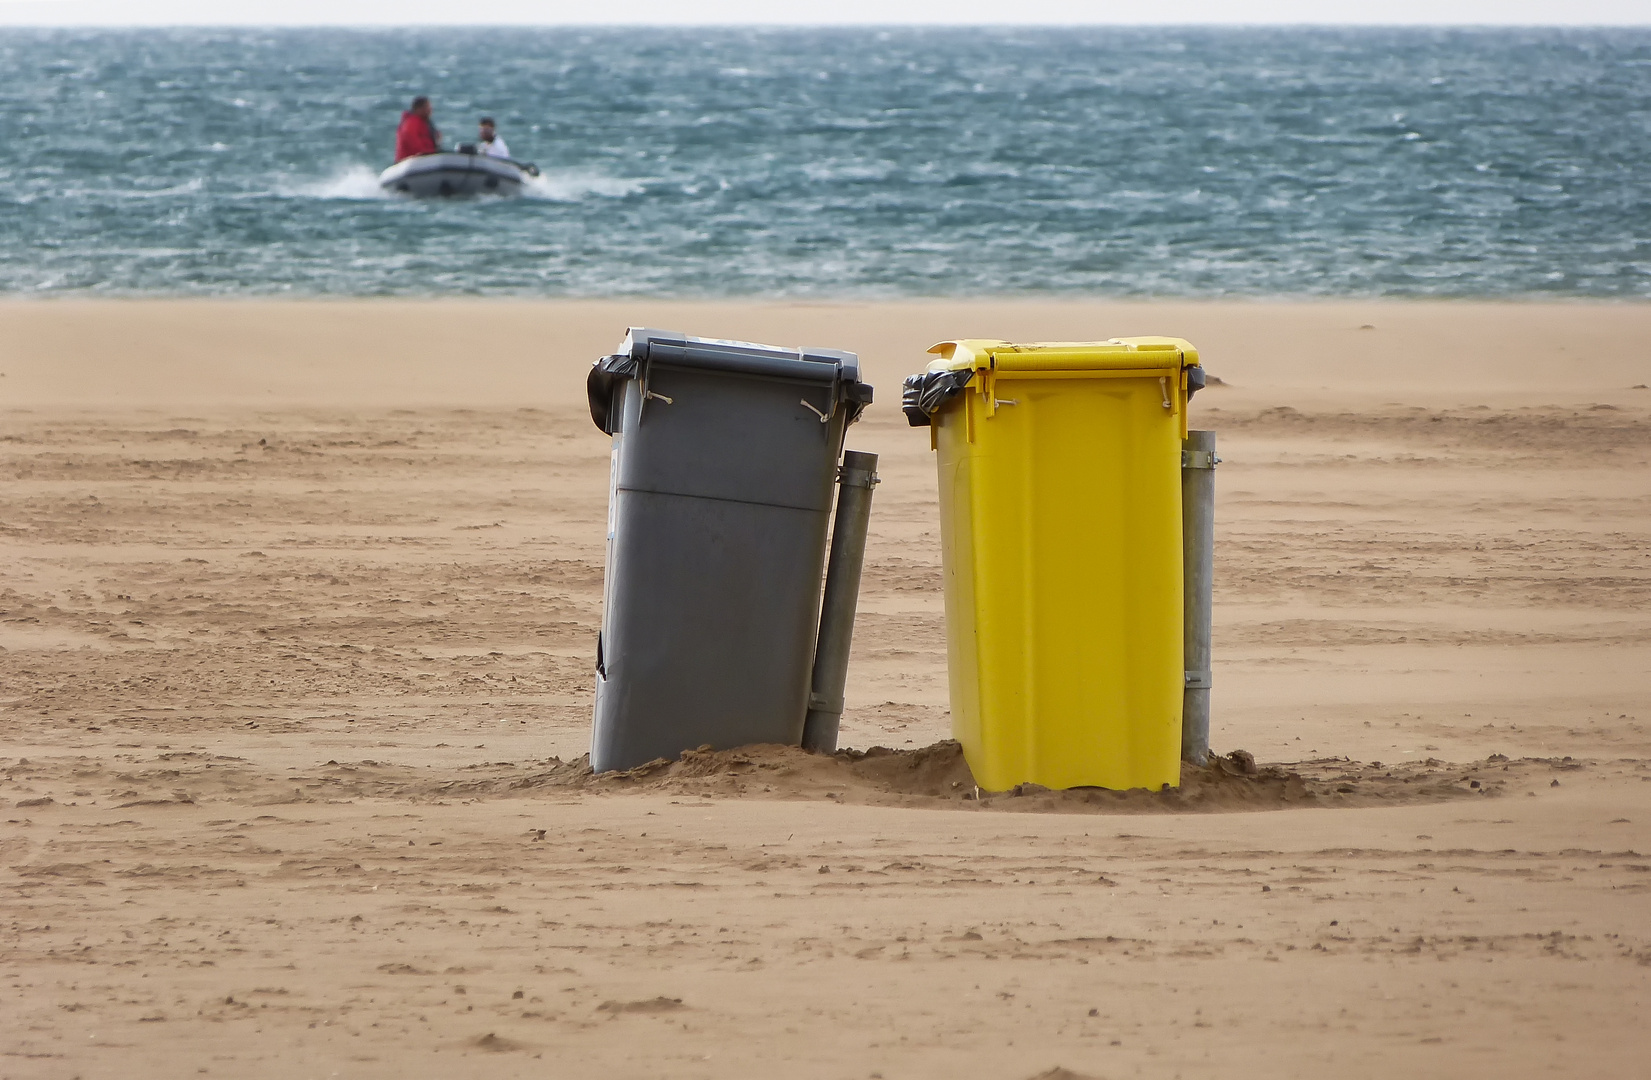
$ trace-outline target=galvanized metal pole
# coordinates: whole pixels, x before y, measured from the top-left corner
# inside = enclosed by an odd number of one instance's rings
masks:
[[[846,451],[839,472],[839,489],[824,589],[808,710],[801,745],[811,751],[833,753],[836,749],[844,699],[849,657],[868,530],[873,487],[876,483],[877,454]]]
[[[1211,652],[1215,468],[1219,462],[1214,431],[1189,431],[1182,451],[1182,492],[1184,592],[1184,685],[1181,757],[1188,762],[1202,766],[1208,761],[1211,676]]]

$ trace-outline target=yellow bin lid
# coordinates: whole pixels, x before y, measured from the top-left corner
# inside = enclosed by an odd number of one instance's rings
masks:
[[[929,365],[929,371],[978,370],[1014,371],[1175,370],[1200,364],[1197,349],[1186,340],[1166,337],[1135,337],[1093,342],[1060,342],[1016,343],[984,339],[969,339],[940,342],[927,351],[941,357]]]

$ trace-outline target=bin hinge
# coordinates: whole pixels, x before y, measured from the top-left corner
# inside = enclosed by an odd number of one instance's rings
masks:
[[[845,707],[845,699],[841,698],[833,699],[828,699],[816,693],[811,692],[808,699],[808,711],[813,712],[821,712],[836,715],[842,714]]]
[[[1212,674],[1210,670],[1203,670],[1199,671],[1187,670],[1184,674],[1184,685],[1186,689],[1212,689]]]
[[[1182,450],[1181,455],[1181,463],[1183,469],[1214,469],[1222,460],[1216,451],[1204,450]]]

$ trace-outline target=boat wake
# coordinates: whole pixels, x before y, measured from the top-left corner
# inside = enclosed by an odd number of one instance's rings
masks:
[[[642,192],[645,185],[644,180],[607,177],[575,172],[542,172],[539,176],[525,178],[522,190],[523,197],[556,202],[575,202],[591,196],[611,198],[621,198]]]
[[[582,172],[554,172],[523,178],[521,194],[524,198],[554,202],[576,202],[589,198],[621,198],[643,192],[645,180],[607,177]],[[282,195],[332,200],[386,200],[394,197],[380,187],[378,171],[368,166],[357,164],[345,167],[320,180],[295,183],[280,191]]]
[[[350,165],[322,180],[295,185],[283,194],[325,199],[354,200],[378,200],[390,197],[379,186],[378,172],[365,165]]]

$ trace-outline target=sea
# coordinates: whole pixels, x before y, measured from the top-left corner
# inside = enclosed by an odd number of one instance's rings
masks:
[[[379,30],[0,30],[0,296],[622,296],[851,298],[1006,295],[1222,297],[1651,297],[1651,30],[1198,28],[520,29]],[[429,94],[447,143],[473,139],[478,116],[493,115],[514,154],[542,170],[524,197],[424,202],[382,194],[375,178],[391,161],[397,118],[415,94]]]

